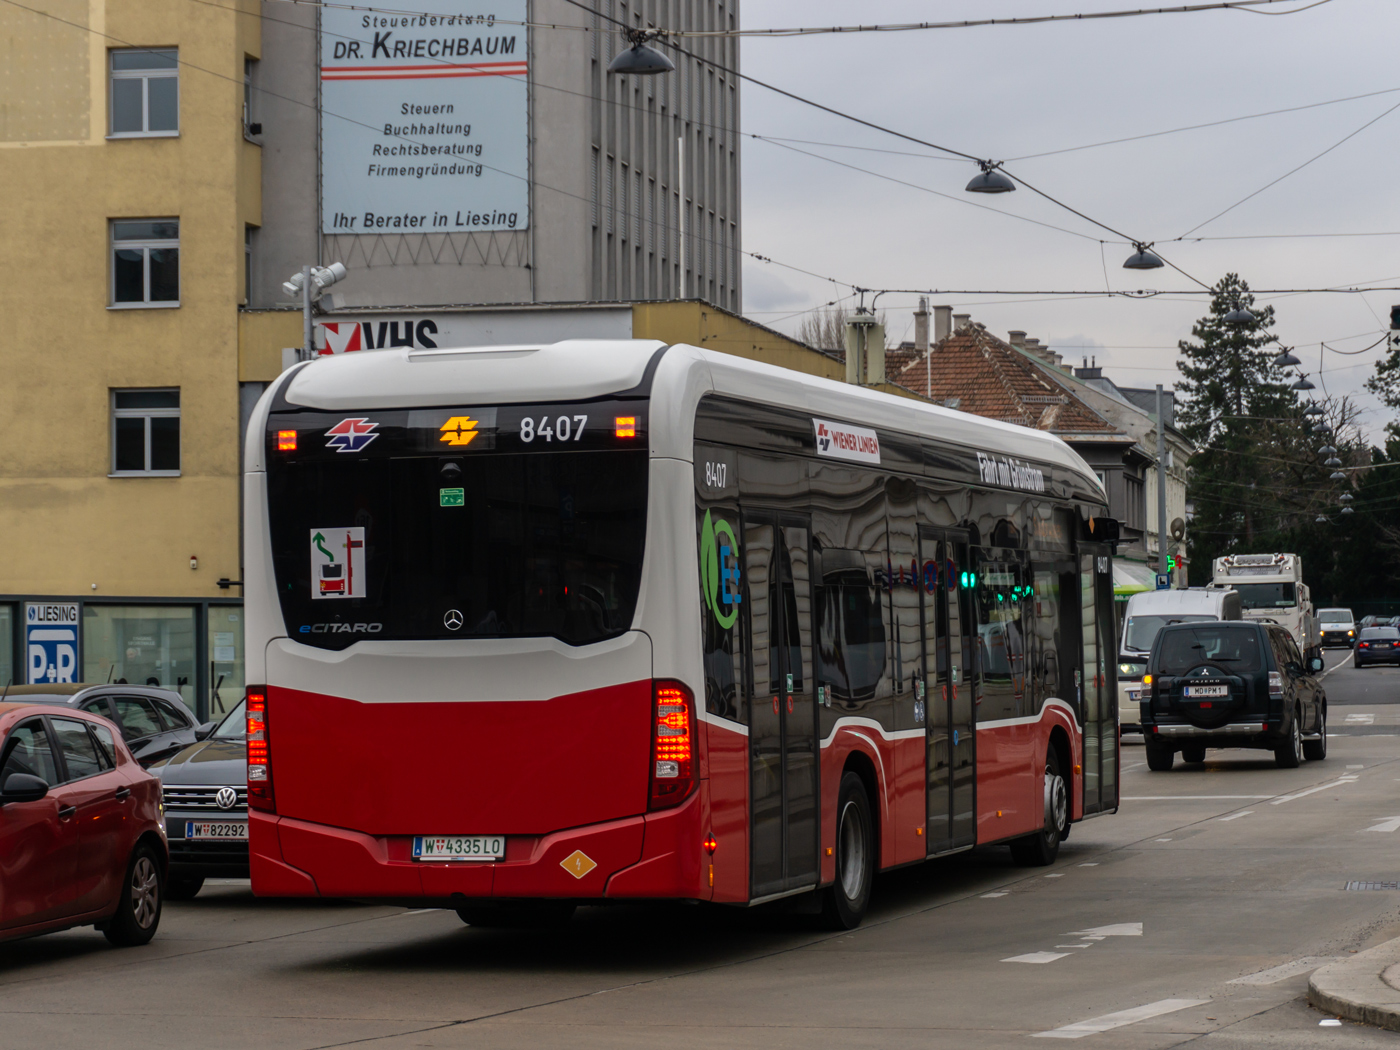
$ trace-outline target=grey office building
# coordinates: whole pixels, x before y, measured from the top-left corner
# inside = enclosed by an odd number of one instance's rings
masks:
[[[471,0],[423,0],[420,8],[442,16],[393,19],[391,11],[341,12],[276,2],[262,4],[262,59],[247,66],[248,137],[262,144],[262,227],[248,231],[251,309],[288,303],[280,284],[303,265],[342,262],[350,272],[326,305],[335,313],[378,308],[600,302],[693,298],[740,312],[739,92],[737,39],[721,37],[682,38],[678,43],[708,64],[659,45],[677,63],[675,73],[623,77],[606,72],[611,58],[628,45],[617,23],[694,30],[738,28],[738,0],[590,0],[582,7],[563,0],[516,0],[493,5],[496,15],[480,16]],[[421,208],[340,207],[331,202],[363,197],[423,202]],[[393,104],[393,122],[355,100],[373,96]],[[455,92],[477,92],[475,107],[437,103]]]

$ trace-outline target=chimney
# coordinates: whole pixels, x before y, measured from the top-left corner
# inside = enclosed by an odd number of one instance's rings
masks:
[[[923,355],[927,353],[929,346],[929,318],[927,297],[920,297],[918,310],[914,313],[914,348],[919,355]]]
[[[1022,330],[1010,330],[1008,334],[1010,343],[1014,348],[1021,349],[1025,349],[1026,339],[1026,332]]]
[[[965,328],[970,324],[971,314],[952,314],[953,331],[959,331]]]
[[[948,336],[952,329],[952,306],[937,306],[933,308],[934,320],[933,340],[935,344]]]

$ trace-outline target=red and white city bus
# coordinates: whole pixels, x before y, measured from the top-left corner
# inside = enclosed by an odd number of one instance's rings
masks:
[[[680,344],[574,341],[554,345],[364,352],[291,368],[264,394],[250,425],[245,474],[247,656],[248,692],[252,888],[260,895],[360,898],[454,908],[470,923],[557,920],[580,903],[657,897],[750,905],[803,893],[836,926],[854,927],[865,913],[875,872],[990,843],[1008,843],[1021,863],[1049,864],[1073,821],[1118,808],[1118,764],[1110,561],[1117,530],[1094,472],[1060,440],[1046,434]]]

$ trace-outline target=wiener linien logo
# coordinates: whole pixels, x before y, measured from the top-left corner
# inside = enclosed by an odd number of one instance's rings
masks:
[[[739,592],[740,570],[738,563],[738,545],[731,527],[723,518],[714,519],[707,509],[703,523],[700,542],[700,565],[704,600],[719,626],[726,630],[733,627],[737,619],[742,598]]]

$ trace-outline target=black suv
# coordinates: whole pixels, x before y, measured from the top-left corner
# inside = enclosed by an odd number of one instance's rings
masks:
[[[1217,622],[1170,625],[1160,631],[1152,646],[1140,709],[1149,768],[1155,771],[1171,770],[1177,750],[1187,762],[1203,762],[1207,748],[1242,747],[1273,750],[1278,767],[1296,768],[1302,759],[1320,760],[1326,757],[1326,695],[1314,675],[1324,669],[1321,657],[1303,658],[1289,632],[1276,625],[1247,621]]]

